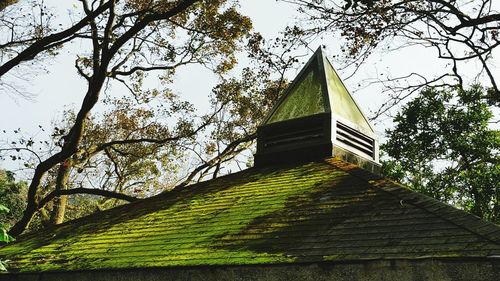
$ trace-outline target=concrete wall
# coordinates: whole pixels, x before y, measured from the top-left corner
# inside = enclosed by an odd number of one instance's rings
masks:
[[[302,280],[307,281],[350,281],[354,280],[373,281],[422,281],[426,280],[441,281],[456,280],[473,281],[500,281],[500,259],[460,261],[441,261],[429,259],[414,261],[397,260],[391,261],[378,261],[351,263],[331,263],[291,265],[255,266],[229,266],[161,269],[117,270],[79,272],[59,272],[35,274],[0,274],[0,281],[110,281],[189,281],[217,281],[232,280],[251,281],[255,280],[286,281]]]

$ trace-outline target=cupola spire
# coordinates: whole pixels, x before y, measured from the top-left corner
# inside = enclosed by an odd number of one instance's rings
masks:
[[[333,156],[337,156],[375,172],[379,169],[378,142],[372,126],[350,94],[320,47],[313,55],[286,90],[258,129],[257,152],[255,156],[255,166],[261,166],[285,163],[318,160]]]

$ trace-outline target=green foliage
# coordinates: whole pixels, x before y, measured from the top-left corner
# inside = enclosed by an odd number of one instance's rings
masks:
[[[0,170],[0,224],[7,228],[15,223],[22,215],[25,205],[27,186],[26,182],[21,181],[16,182],[14,176],[12,172]]]
[[[22,214],[24,207],[24,196],[26,189],[26,182],[16,182],[12,172],[0,170],[0,245],[14,241],[14,237],[10,236],[7,231],[11,224],[15,222]],[[0,272],[7,271],[6,265],[4,260],[0,260]]]
[[[468,90],[459,90],[447,91],[430,88],[421,92],[419,96],[407,104],[395,118],[395,128],[387,131],[389,141],[381,147],[389,154],[390,159],[384,162],[384,170],[387,175],[403,182],[412,188],[441,200],[451,203],[480,217],[498,223],[500,219],[500,208],[499,204],[500,194],[498,187],[500,180],[500,132],[489,128],[488,123],[493,116],[486,103],[481,98],[484,94],[484,89],[479,86],[474,86]]]
[[[9,211],[10,210],[6,207],[2,205],[0,205],[0,213],[4,212],[8,213]]]
[[[10,242],[14,240],[14,238],[10,236],[7,232],[7,230],[6,226],[2,223],[0,221],[0,244],[6,243]],[[0,204],[0,214],[7,213],[9,212],[9,209],[6,207]],[[6,267],[5,266],[4,261],[0,260],[0,272],[3,271],[7,271]]]
[[[7,271],[7,270],[3,262],[1,260],[0,262],[0,271]]]
[[[0,243],[6,242],[6,243],[10,242],[14,240],[14,238],[10,236],[7,232],[7,226],[2,223],[0,223]],[[0,214],[5,213],[9,213],[9,209],[6,207],[2,205],[0,205]],[[0,269],[1,271],[1,267]]]
[[[6,243],[10,242],[14,240],[14,238],[10,236],[7,232],[7,226],[4,224],[0,222],[0,244],[2,243]],[[0,214],[5,214],[9,213],[10,210],[5,206],[0,204]],[[0,264],[0,271],[2,270],[1,263]]]

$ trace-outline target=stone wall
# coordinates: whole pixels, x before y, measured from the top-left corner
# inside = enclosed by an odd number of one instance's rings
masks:
[[[78,272],[52,272],[33,274],[0,274],[0,281],[114,281],[202,281],[223,281],[227,280],[242,281],[264,280],[275,281],[293,281],[297,280],[310,281],[350,281],[354,280],[373,281],[423,281],[427,280],[440,281],[496,281],[500,280],[500,259],[476,260],[461,261],[457,260],[438,260],[426,259],[424,260],[412,260],[371,261],[351,263],[326,263],[256,266],[223,266],[159,269],[118,270]]]

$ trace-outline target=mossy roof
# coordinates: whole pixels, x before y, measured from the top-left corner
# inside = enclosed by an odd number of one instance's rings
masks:
[[[329,159],[325,161],[278,168],[249,169],[238,173],[179,189],[58,226],[52,229],[25,236],[0,249],[0,260],[8,260],[7,267],[12,272],[63,271],[188,266],[268,264],[306,262],[367,260],[378,259],[404,259],[470,257],[486,257],[500,254],[500,227],[430,198],[409,190],[396,183],[376,176],[337,159]]]

